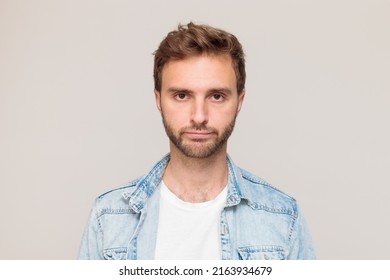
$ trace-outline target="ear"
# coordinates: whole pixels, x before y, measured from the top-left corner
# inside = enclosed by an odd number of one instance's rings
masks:
[[[245,97],[245,90],[241,90],[243,91],[239,93],[238,98],[237,115],[240,111]]]
[[[155,97],[155,99],[156,105],[160,113],[162,112],[161,107],[161,93],[159,92],[155,89],[154,91]]]

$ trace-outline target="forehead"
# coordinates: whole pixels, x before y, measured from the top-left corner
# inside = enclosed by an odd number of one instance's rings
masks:
[[[227,87],[232,88],[236,87],[236,78],[232,60],[229,54],[203,54],[196,56],[192,56],[179,60],[171,60],[164,65],[162,72],[162,89],[173,86],[182,87]]]

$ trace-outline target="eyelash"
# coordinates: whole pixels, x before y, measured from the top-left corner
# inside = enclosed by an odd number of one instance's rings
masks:
[[[223,100],[224,100],[224,96],[222,94],[218,93],[215,93],[211,95],[212,97],[213,99],[214,97],[214,100],[218,101]],[[216,96],[219,96],[219,99],[215,99],[215,95]]]
[[[221,101],[223,101],[225,98],[223,94],[219,93],[214,93],[209,96],[209,97],[218,102]],[[179,92],[177,94],[176,92],[174,96],[176,100],[182,101],[186,99],[189,98],[187,93]],[[217,96],[218,96],[218,99],[214,98]],[[180,98],[181,95],[184,98]]]
[[[188,95],[189,94],[180,92],[178,93],[177,93],[173,96],[178,100],[184,100],[189,97],[188,96]],[[183,95],[183,98],[178,97],[181,95]]]

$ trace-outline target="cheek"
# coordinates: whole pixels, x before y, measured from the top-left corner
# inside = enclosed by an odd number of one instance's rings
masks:
[[[164,113],[165,111],[167,116],[168,114],[170,117],[171,118],[177,118],[182,117],[186,115],[186,110],[183,108],[179,108],[176,106],[166,106],[162,109],[164,109]]]
[[[163,108],[162,106],[162,111],[165,121],[172,127],[181,127],[186,125],[186,121],[187,119],[186,115],[185,110],[180,110],[176,108],[171,108],[168,106],[164,106]]]
[[[236,109],[228,109],[224,110],[216,111],[214,114],[210,115],[210,121],[216,124],[217,125],[224,126],[232,121],[235,117],[237,112]]]

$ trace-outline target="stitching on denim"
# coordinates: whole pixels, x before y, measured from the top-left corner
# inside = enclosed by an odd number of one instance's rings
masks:
[[[286,214],[291,216],[295,218],[295,217],[297,214],[295,210],[288,209],[284,208],[272,208],[262,204],[256,203],[249,203],[249,205],[252,209],[257,210],[263,210],[271,213]]]
[[[284,252],[284,248],[280,246],[269,245],[265,245],[263,246],[242,246],[238,248],[238,251],[246,252],[250,253],[263,252]]]
[[[100,217],[107,214],[115,214],[119,215],[124,214],[137,214],[131,209],[116,209],[108,208],[104,208],[99,210],[98,217]]]
[[[291,227],[290,228],[288,238],[289,242],[291,242],[291,240],[293,233],[296,223],[298,215],[298,213],[292,217]]]

